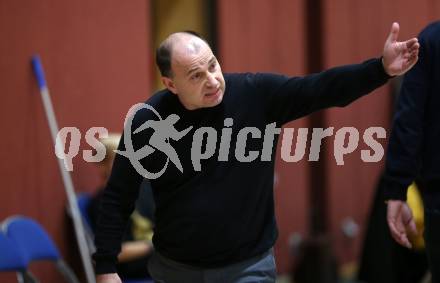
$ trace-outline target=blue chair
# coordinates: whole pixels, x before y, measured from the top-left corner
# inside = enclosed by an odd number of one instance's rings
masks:
[[[0,232],[0,271],[2,272],[15,271],[17,274],[17,278],[18,282],[33,283],[38,282],[34,276],[28,271],[28,262],[25,257],[21,252],[21,251],[12,240],[11,240],[4,234]]]
[[[88,208],[91,202],[92,198],[91,194],[87,193],[78,193],[76,197],[77,197],[77,202],[83,221],[87,229],[91,230],[92,224],[90,217],[89,218]]]
[[[77,204],[79,208],[84,229],[86,241],[91,255],[96,251],[96,248],[94,242],[94,233],[92,229],[92,222],[89,215],[88,210],[90,204],[92,200],[92,195],[88,193],[78,193],[76,196],[77,200]],[[68,208],[68,213],[71,217],[71,213]]]
[[[8,238],[15,242],[22,252],[26,261],[30,263],[34,261],[46,260],[53,261],[59,271],[69,283],[79,283],[79,282],[76,276],[70,268],[64,261],[54,243],[44,229],[35,221],[29,218],[19,216],[15,216],[5,220],[3,227],[4,232]]]

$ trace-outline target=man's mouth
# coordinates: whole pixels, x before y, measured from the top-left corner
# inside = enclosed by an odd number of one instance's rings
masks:
[[[210,97],[218,95],[220,91],[220,89],[219,87],[216,91],[209,93],[205,94],[205,96]]]

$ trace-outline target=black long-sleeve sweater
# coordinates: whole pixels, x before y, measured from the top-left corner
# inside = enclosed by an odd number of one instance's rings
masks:
[[[440,155],[438,151],[440,135],[440,21],[431,24],[422,31],[418,38],[420,44],[419,59],[415,66],[405,75],[399,97],[388,147],[385,176],[385,199],[393,199],[406,200],[407,187],[417,178],[424,184],[425,189],[436,187],[435,190],[439,190],[440,180]]]
[[[176,114],[181,118],[175,125],[179,132],[191,126],[195,127],[179,141],[169,139],[169,143],[176,151],[183,167],[183,173],[170,161],[161,177],[151,180],[156,206],[156,223],[153,241],[156,250],[168,258],[197,267],[219,267],[246,259],[264,252],[274,245],[277,235],[273,196],[274,154],[278,135],[270,142],[274,145],[270,161],[261,161],[265,127],[274,121],[277,127],[318,110],[334,106],[344,106],[384,84],[388,78],[380,59],[372,59],[363,63],[330,69],[324,72],[303,77],[289,77],[273,74],[225,74],[226,88],[222,102],[214,107],[195,110],[186,110],[175,95],[166,90],[158,92],[147,101],[164,119],[171,114]],[[97,274],[114,272],[115,261],[120,248],[120,239],[129,216],[132,211],[142,177],[133,167],[127,158],[118,154],[115,159],[113,170],[101,203],[101,213],[96,236],[97,251],[95,257]],[[191,159],[191,148],[194,132],[201,127],[213,127],[218,134],[215,153],[210,158],[201,161],[201,171],[195,171]],[[259,157],[250,162],[239,162],[235,156],[237,134],[243,127],[256,127],[261,133],[261,137],[248,135],[246,146],[246,155],[251,151],[259,151]],[[219,161],[220,136],[224,127],[225,118],[233,118],[231,141],[227,161]],[[166,155],[157,150],[141,161],[144,168],[151,172],[158,172],[165,166]],[[146,121],[159,119],[151,110],[144,109],[136,113],[131,129],[124,129],[133,131]],[[132,135],[134,148],[139,149],[148,143],[152,131],[146,130]],[[120,142],[119,150],[125,150],[124,141]]]

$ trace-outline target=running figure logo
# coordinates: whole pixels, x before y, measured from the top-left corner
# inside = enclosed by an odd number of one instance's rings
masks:
[[[193,125],[179,132],[175,127],[175,125],[180,118],[177,114],[170,114],[166,119],[162,119],[159,113],[151,106],[147,104],[139,103],[131,107],[126,117],[125,124],[126,124],[125,128],[130,130],[124,131],[124,139],[126,150],[124,151],[114,151],[117,153],[128,158],[139,174],[149,179],[154,179],[160,177],[168,166],[169,160],[183,173],[183,168],[177,153],[169,142],[170,139],[177,141],[186,135],[193,127]],[[151,136],[147,145],[136,151],[134,150],[131,138],[131,127],[134,116],[140,109],[145,109],[145,108],[153,112],[159,119],[158,121],[154,120],[149,120],[145,122],[134,131],[133,134],[139,133],[146,129],[150,128],[154,130],[154,132]],[[157,149],[168,157],[162,170],[156,173],[148,172],[139,161],[156,151]]]

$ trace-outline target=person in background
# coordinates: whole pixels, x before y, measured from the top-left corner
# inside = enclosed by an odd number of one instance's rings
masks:
[[[153,234],[154,201],[149,182],[145,180],[141,185],[138,199],[136,202],[136,208],[131,215],[123,237],[121,251],[118,256],[117,272],[121,278],[148,278],[149,274],[147,268],[147,263],[153,248],[151,241]],[[106,149],[106,156],[98,165],[101,178],[101,184],[93,197],[89,206],[88,211],[93,232],[95,232],[99,208],[104,188],[110,174],[115,154],[114,150],[116,150],[120,140],[121,134],[110,133],[108,138],[99,139]]]
[[[418,234],[413,216],[409,207],[406,202],[408,186],[417,179],[422,195],[424,206],[424,218],[425,226],[424,235],[428,260],[432,276],[432,283],[440,283],[440,153],[439,149],[440,131],[440,22],[434,22],[426,27],[419,35],[420,50],[418,63],[404,77],[391,132],[386,159],[384,182],[387,205],[387,222],[393,238],[400,244],[408,248],[413,248],[409,236]]]
[[[422,234],[409,239],[415,248],[410,250],[403,247],[394,241],[389,231],[386,219],[387,209],[384,196],[384,175],[382,174],[379,179],[373,201],[368,220],[368,225],[365,233],[357,277],[360,282],[371,283],[419,283],[429,271],[425,248]],[[417,186],[413,184],[408,191],[407,199],[414,216],[418,231],[423,231],[423,203]]]

